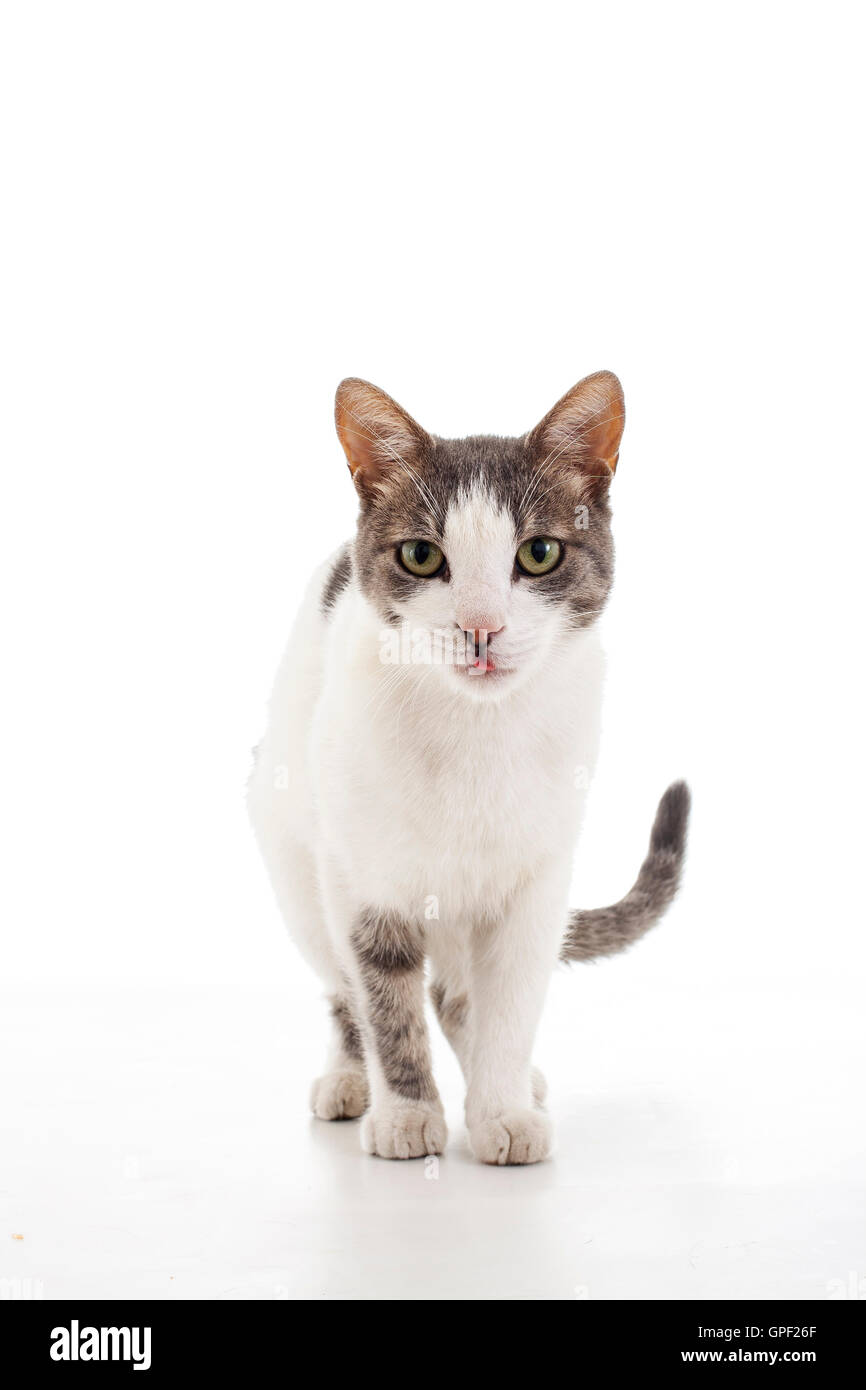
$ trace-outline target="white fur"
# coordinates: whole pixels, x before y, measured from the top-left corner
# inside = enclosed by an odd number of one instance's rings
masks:
[[[400,611],[414,629],[453,632],[456,624],[504,629],[492,639],[491,654],[504,674],[475,676],[451,665],[382,664],[382,621],[354,583],[344,590],[327,619],[319,604],[331,561],[314,575],[279,671],[249,793],[250,812],[283,914],[304,955],[334,993],[356,969],[347,938],[361,910],[384,907],[425,928],[428,957],[450,993],[466,993],[471,1004],[471,1027],[455,1042],[467,1079],[466,1113],[473,1150],[485,1162],[530,1162],[545,1157],[550,1145],[550,1123],[533,1105],[531,1047],[568,914],[568,888],[586,781],[575,772],[595,766],[603,661],[594,631],[570,632],[557,607],[543,603],[532,583],[510,582],[518,539],[511,521],[483,492],[458,499],[447,514],[444,541],[452,582],[419,581],[415,598]],[[395,1101],[374,1059],[367,1057],[372,1107],[364,1126],[364,1145],[388,1156],[404,1156],[413,1134],[419,1153],[445,1142],[440,1106]],[[346,1057],[335,1057],[332,1066],[344,1073]],[[338,1103],[329,1093],[325,1110]]]

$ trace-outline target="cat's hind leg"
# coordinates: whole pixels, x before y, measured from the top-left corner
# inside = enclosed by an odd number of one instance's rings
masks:
[[[309,1101],[314,1114],[324,1120],[357,1118],[368,1108],[369,1092],[363,1047],[351,994],[327,930],[313,857],[303,845],[285,841],[277,847],[263,848],[275,891],[286,925],[304,957],[325,984],[331,1005],[332,1031],[324,1071],[313,1083]]]
[[[278,901],[288,928],[302,954],[325,984],[331,1004],[332,1034],[323,1072],[313,1083],[309,1101],[314,1114],[324,1120],[358,1118],[368,1107],[369,1091],[363,1046],[350,991],[326,926],[319,885],[313,857],[303,845],[283,842],[276,851],[265,855]]]
[[[349,994],[345,992],[332,996],[331,1007],[334,1033],[325,1071],[313,1084],[311,1095],[311,1109],[320,1120],[356,1119],[365,1112],[369,1104],[369,1092],[362,1040]]]
[[[305,959],[325,984],[331,1002],[332,1038],[323,1074],[313,1084],[310,1101],[315,1116],[327,1120],[359,1117],[367,1109],[369,1092],[363,1049],[350,992],[327,929],[314,857],[311,851],[284,824],[286,791],[279,791],[277,779],[271,775],[270,761],[260,755],[251,778],[248,793],[249,813],[285,925]]]

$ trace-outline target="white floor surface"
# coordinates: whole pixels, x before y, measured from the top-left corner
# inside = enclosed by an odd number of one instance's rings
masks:
[[[473,1162],[467,1149],[456,1066],[437,1041],[437,1062],[452,1136],[443,1159],[392,1164],[360,1153],[357,1122],[325,1124],[308,1116],[305,1096],[324,1049],[324,1012],[310,980],[284,992],[103,990],[77,995],[3,991],[2,1054],[5,1078],[0,1123],[0,1277],[5,1297],[212,1299],[568,1299],[825,1298],[851,1295],[866,1275],[866,1133],[862,1102],[862,1025],[857,1001],[752,983],[748,990],[711,986],[705,998],[646,995],[628,971],[606,966],[556,977],[537,1057],[550,1079],[557,1138],[555,1158],[532,1169],[488,1169]]]

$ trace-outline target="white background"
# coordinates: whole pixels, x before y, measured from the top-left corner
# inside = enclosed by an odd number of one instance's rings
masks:
[[[866,1279],[862,835],[863,246],[859,10],[853,5],[349,4],[6,4],[0,22],[4,698],[0,1277],[46,1296],[568,1298],[773,1296],[823,1298]],[[331,421],[333,391],[344,374],[372,378],[437,434],[523,432],[581,375],[612,367],[624,383],[629,418],[613,495],[619,569],[604,631],[610,658],[603,751],[576,866],[575,901],[588,907],[620,896],[638,869],[657,796],[676,774],[692,781],[695,805],[686,888],[662,927],[626,957],[556,978],[539,1045],[559,1132],[557,1157],[533,1171],[490,1172],[468,1160],[453,1062],[440,1063],[453,1144],[437,1175],[360,1156],[355,1125],[325,1127],[306,1118],[306,1095],[327,1035],[317,985],[286,940],[244,817],[243,785],[279,651],[311,568],[352,530],[355,500]]]

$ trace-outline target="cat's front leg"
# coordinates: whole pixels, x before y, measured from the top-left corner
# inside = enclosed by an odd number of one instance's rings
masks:
[[[424,1009],[424,951],[421,931],[392,912],[365,911],[355,917],[349,941],[353,961],[356,995],[365,1043],[371,1091],[371,1108],[362,1123],[361,1138],[365,1151],[387,1158],[411,1158],[443,1152],[447,1137],[442,1106],[433,1078],[429,1039]]]
[[[470,1077],[466,1101],[466,1115],[472,1151],[480,1161],[492,1164],[529,1164],[545,1159],[551,1150],[552,1130],[548,1117],[537,1108],[537,1083],[531,1061],[533,1043],[552,970],[555,964],[567,911],[567,869],[549,864],[512,896],[502,914],[474,929],[471,990],[474,1028]]]

